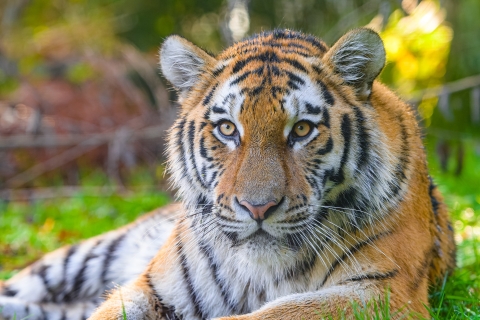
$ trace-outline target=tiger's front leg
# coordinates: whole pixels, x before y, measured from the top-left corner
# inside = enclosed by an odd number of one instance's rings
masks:
[[[411,316],[415,314],[407,309],[406,304],[401,302],[406,300],[394,296],[386,300],[387,291],[377,284],[365,282],[366,283],[354,283],[334,286],[314,292],[295,294],[283,297],[268,303],[260,309],[249,314],[217,318],[214,320],[261,320],[285,320],[334,319],[349,318],[353,316],[355,310],[369,318],[369,315],[374,315],[377,311],[381,314],[392,316],[392,319],[407,315]],[[389,302],[388,306],[384,305]]]
[[[146,275],[142,275],[134,284],[119,288],[110,294],[106,302],[101,305],[89,319],[92,320],[123,320],[127,319],[136,320],[163,320],[176,319],[171,316],[171,310],[163,305],[160,300],[151,289]]]
[[[165,304],[155,287],[157,276],[169,278],[167,277],[173,273],[175,262],[179,260],[171,254],[178,234],[178,228],[175,228],[170,237],[143,273],[133,282],[125,286],[119,287],[114,290],[108,295],[106,300],[93,314],[88,320],[170,320],[177,319],[174,312],[174,309]],[[181,283],[180,279],[175,278],[174,282]]]

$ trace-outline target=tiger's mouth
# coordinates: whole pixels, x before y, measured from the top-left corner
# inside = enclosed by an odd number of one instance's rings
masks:
[[[260,227],[259,229],[244,239],[244,241],[246,241],[262,239],[271,241],[278,240],[278,238],[264,230],[264,229]]]
[[[254,245],[257,247],[265,247],[277,243],[281,241],[281,239],[269,233],[262,228],[258,228],[256,231],[247,236],[243,238],[239,238],[237,234],[230,234],[229,238],[232,240],[232,247],[239,247],[246,244]]]
[[[253,225],[251,224],[245,228],[240,228],[236,230],[228,230],[222,229],[223,233],[232,241],[232,246],[237,247],[247,243],[257,246],[269,246],[277,244],[289,247],[296,247],[301,246],[302,238],[300,235],[305,233],[306,226],[311,219],[303,217],[301,225],[290,226],[289,224],[277,223],[270,224],[268,223],[262,223]]]

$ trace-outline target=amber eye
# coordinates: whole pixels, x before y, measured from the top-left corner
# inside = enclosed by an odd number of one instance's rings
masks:
[[[302,138],[300,137],[305,137],[311,132],[312,128],[311,124],[309,122],[305,121],[300,121],[294,125],[293,131],[296,137]]]
[[[228,121],[224,121],[220,123],[219,128],[220,132],[224,135],[226,136],[230,136],[234,135],[236,131],[236,127],[235,126],[232,122]]]

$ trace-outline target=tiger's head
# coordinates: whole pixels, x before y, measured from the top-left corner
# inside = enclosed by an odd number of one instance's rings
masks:
[[[374,81],[383,68],[385,61],[385,51],[380,37],[370,29],[361,28],[349,32],[330,48],[315,37],[288,30],[279,30],[257,35],[236,44],[214,57],[181,37],[173,36],[166,39],[160,51],[161,67],[164,75],[178,91],[181,105],[180,115],[169,133],[169,167],[174,183],[187,206],[197,209],[199,216],[209,215],[214,218],[214,227],[210,226],[209,234],[224,234],[235,246],[262,247],[275,248],[274,244],[301,245],[295,235],[327,222],[343,229],[360,228],[381,217],[390,208],[396,204],[402,193],[402,173],[397,170],[397,161],[391,157],[387,141],[379,127],[379,120],[370,99]]]

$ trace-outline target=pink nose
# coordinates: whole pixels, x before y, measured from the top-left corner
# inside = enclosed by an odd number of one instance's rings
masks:
[[[277,205],[276,201],[269,201],[268,203],[259,205],[254,205],[245,200],[238,202],[243,206],[247,208],[252,219],[259,221],[259,220],[263,220],[267,219],[269,215],[269,214],[274,211],[272,209],[271,212],[267,212],[269,208],[270,208]]]

